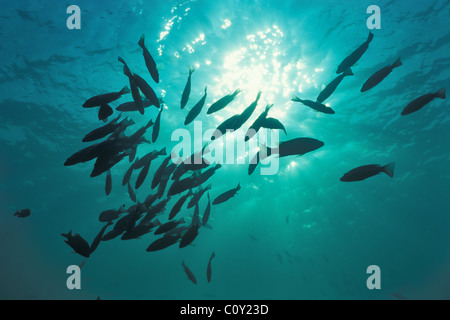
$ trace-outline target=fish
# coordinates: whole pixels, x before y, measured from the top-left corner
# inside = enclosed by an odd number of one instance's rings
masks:
[[[182,268],[183,267],[186,274],[189,280],[195,284],[197,284],[197,281],[194,275],[190,269],[185,265],[184,261],[183,259],[181,266],[182,264]]]
[[[348,56],[340,63],[337,69],[336,73],[339,74],[345,71],[346,69],[351,67],[358,61],[368,48],[369,45],[373,38],[373,33],[369,31],[369,34],[367,40]]]
[[[91,172],[90,177],[95,177],[107,171],[119,162],[126,156],[128,155],[128,152],[124,152],[120,154],[117,154],[113,152],[107,151],[106,152],[102,152],[97,158],[96,162],[95,162],[93,171]]]
[[[70,232],[65,234],[64,233],[60,234],[67,239],[63,241],[66,243],[77,253],[86,258],[89,258],[90,254],[90,247],[87,241],[78,234],[72,235],[72,231],[68,231]]]
[[[392,162],[384,166],[377,164],[364,165],[351,170],[343,175],[340,179],[340,181],[345,182],[361,181],[378,174],[382,172],[386,173],[388,175],[392,178],[394,174],[395,162]]]
[[[269,129],[276,129],[283,130],[286,135],[288,135],[284,126],[278,119],[269,117],[262,120],[261,125],[261,127]]]
[[[209,192],[207,193],[208,203],[204,213],[202,217],[202,226],[206,226],[208,220],[210,215],[211,209],[211,203],[210,199]]]
[[[199,226],[196,224],[191,224],[191,225],[181,239],[179,244],[179,248],[183,248],[187,246],[193,242],[197,236],[198,234]]]
[[[103,104],[105,105],[101,105],[98,112],[98,118],[101,122],[102,121],[106,122],[108,117],[113,114],[113,109],[107,104]]]
[[[130,89],[126,86],[124,86],[119,92],[115,92],[98,95],[91,98],[85,101],[84,105],[83,103],[83,108],[90,108],[105,105],[116,100],[117,100],[123,95],[130,93]]]
[[[173,236],[172,235],[168,236],[165,235],[151,243],[146,250],[148,252],[152,252],[164,249],[176,243],[181,238],[177,235]]]
[[[402,110],[401,115],[406,115],[410,114],[419,110],[434,99],[436,98],[445,99],[446,99],[446,90],[445,88],[441,88],[441,89],[434,93],[429,93],[421,96],[417,98],[411,102]]]
[[[131,92],[134,102],[135,102],[139,112],[144,115],[144,110],[142,98],[140,92],[133,75],[131,71],[128,66],[123,59],[119,55],[118,59],[120,62],[124,64],[123,73],[129,78],[129,82],[131,90]]]
[[[90,142],[101,139],[119,130],[119,129],[123,131],[124,130],[129,126],[130,126],[136,123],[133,120],[125,119],[118,123],[117,122],[119,118],[122,115],[120,115],[115,119],[114,119],[107,124],[99,128],[93,130],[87,134],[83,137],[82,142]]]
[[[238,129],[249,119],[256,108],[262,93],[263,92],[259,91],[256,98],[241,114],[233,116],[221,123],[216,129],[211,137],[211,140],[214,140],[225,134],[228,131],[235,131]]]
[[[189,74],[188,79],[182,94],[181,103],[181,109],[183,109],[186,105],[188,101],[191,90],[191,76],[195,69],[191,67],[189,69]]]
[[[111,172],[109,169],[107,172],[105,186],[105,191],[106,195],[109,195],[111,193],[112,187],[112,179]]]
[[[133,77],[134,81],[144,95],[150,103],[159,109],[161,107],[160,105],[160,101],[157,97],[156,94],[149,84],[141,77],[137,74],[133,72]]]
[[[267,105],[264,111],[258,117],[249,128],[246,133],[245,136],[245,141],[247,141],[253,137],[259,130],[262,126],[264,119],[266,119],[269,111],[273,105],[272,103],[271,105]]]
[[[151,188],[154,189],[161,181],[163,173],[166,168],[168,163],[172,156],[172,154],[167,157],[166,157],[158,168],[155,173],[152,181]]]
[[[152,219],[157,215],[155,214],[161,213],[164,211],[167,204],[170,200],[172,198],[168,197],[164,200],[163,200],[156,204],[148,208],[146,216],[144,216],[143,220],[146,221],[148,221]]]
[[[185,222],[183,218],[179,219],[181,220],[175,221],[170,221],[159,226],[160,227],[156,230],[155,230],[154,234],[157,235],[164,233],[173,229],[179,225]]]
[[[159,83],[159,73],[155,62],[148,49],[146,48],[145,43],[145,36],[146,35],[142,34],[140,40],[139,39],[138,44],[142,49],[145,62],[145,64],[153,80],[157,83]]]
[[[23,209],[19,210],[16,210],[14,214],[13,215],[13,216],[17,216],[18,217],[23,218],[27,217],[31,215],[31,213],[30,209]]]
[[[201,98],[189,112],[185,120],[184,125],[187,125],[191,123],[200,113],[205,103],[205,102],[207,95],[207,88],[205,85],[204,94],[202,98]]]
[[[127,212],[122,205],[118,210],[114,209],[112,209],[106,210],[101,212],[99,216],[99,221],[102,222],[107,222],[112,221],[118,218],[122,213]]]
[[[134,101],[129,101],[131,102],[127,102],[123,103],[116,107],[116,111],[125,112],[131,112],[140,110],[138,108],[138,107]],[[146,99],[142,99],[144,109],[154,105],[153,103]],[[164,102],[163,101],[161,98],[158,98],[158,101],[160,105]]]
[[[399,57],[392,65],[389,65],[383,68],[376,72],[366,80],[362,87],[360,91],[363,92],[367,91],[372,88],[378,84],[391,73],[393,69],[403,65]]]
[[[168,220],[169,219],[170,220],[174,218],[180,211],[187,198],[193,195],[191,188],[187,193],[178,199],[178,200],[172,208],[169,214]]]
[[[335,111],[331,108],[321,103],[312,101],[310,100],[303,100],[297,97],[298,96],[293,96],[291,100],[292,101],[296,102],[300,102],[305,105],[316,111],[328,114],[335,114]]]
[[[284,157],[294,155],[303,155],[310,152],[320,148],[325,144],[321,141],[313,138],[296,138],[291,140],[281,142],[277,148],[271,148],[263,145],[263,149],[265,147],[267,151],[266,155],[261,154],[261,158],[263,159],[277,153],[279,157]]]
[[[321,91],[316,100],[316,102],[321,103],[322,103],[335,91],[337,87],[346,76],[349,76],[354,75],[351,69],[352,68],[347,68],[343,73],[339,75],[332,81],[328,84],[327,84],[325,88]]]
[[[187,206],[188,209],[191,208],[197,204],[199,204],[198,203],[205,192],[211,189],[211,184],[210,184],[206,187],[201,189],[195,194],[193,196]]]
[[[235,196],[237,193],[241,188],[240,183],[239,183],[236,188],[233,188],[223,193],[216,198],[212,203],[214,205],[216,205],[224,202]]]
[[[216,101],[208,108],[207,113],[208,114],[210,114],[218,111],[223,109],[224,108],[236,98],[236,97],[241,91],[240,89],[236,89],[233,93],[227,95]]]
[[[134,191],[131,186],[129,182],[128,183],[128,193],[130,198],[133,202],[137,202],[136,196]]]
[[[212,273],[211,264],[212,260],[215,256],[215,252],[212,252],[212,253],[209,260],[207,267],[207,280],[209,284],[211,281],[211,277]]]
[[[102,239],[105,232],[108,227],[109,226],[113,224],[112,222],[108,222],[100,231],[93,241],[90,246],[90,254],[91,254],[96,250]]]
[[[122,182],[122,186],[125,186],[130,180],[132,173],[134,169],[135,162],[133,163],[132,163],[128,170],[126,172],[123,178]]]
[[[153,128],[152,135],[152,141],[154,144],[159,135],[160,127],[160,123],[161,115],[163,108],[161,108],[155,121],[155,124]]]
[[[122,234],[121,240],[126,240],[135,239],[139,238],[144,235],[150,233],[151,229],[155,227],[160,225],[159,221],[155,219],[155,222],[147,221],[140,222],[140,223],[131,229],[126,231],[123,235]]]
[[[141,171],[139,174],[137,180],[136,178],[135,188],[136,190],[141,186],[148,174],[149,169],[151,164],[151,161],[148,161],[141,170]]]
[[[195,205],[195,206],[191,224],[196,227],[199,228],[201,225],[199,215],[199,206],[197,202]]]

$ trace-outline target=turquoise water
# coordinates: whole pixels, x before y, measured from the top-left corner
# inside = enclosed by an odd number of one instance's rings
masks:
[[[436,99],[414,114],[400,116],[402,109],[416,97],[450,85],[450,41],[448,1],[313,1],[113,1],[82,1],[76,3],[81,9],[81,30],[68,30],[66,24],[68,2],[22,1],[1,4],[0,129],[0,298],[5,299],[167,299],[396,299],[400,297],[411,299],[450,298],[450,238],[449,101]],[[158,252],[145,252],[148,245],[158,238],[150,233],[140,239],[103,241],[81,269],[81,290],[66,289],[66,267],[84,262],[65,242],[61,234],[71,230],[91,242],[103,225],[97,220],[100,211],[133,204],[120,180],[129,166],[127,158],[111,169],[113,186],[110,196],[105,196],[105,175],[90,179],[93,161],[65,168],[63,164],[69,156],[88,145],[80,141],[86,133],[103,124],[97,120],[97,109],[83,109],[81,104],[94,95],[118,90],[129,83],[116,57],[123,56],[132,70],[145,78],[165,103],[157,143],[138,146],[137,157],[163,147],[172,148],[171,133],[183,125],[186,115],[208,87],[207,103],[198,118],[204,130],[214,128],[227,118],[244,110],[262,90],[258,107],[244,127],[248,128],[268,103],[275,105],[268,114],[282,121],[289,135],[280,134],[281,141],[306,136],[324,141],[324,147],[303,156],[280,158],[278,174],[262,176],[258,170],[249,176],[247,164],[224,164],[211,179],[211,199],[240,183],[241,189],[236,197],[211,209],[210,229],[202,227],[192,245],[182,249],[175,245]],[[362,58],[352,68],[354,76],[346,77],[325,103],[337,112],[333,115],[319,113],[291,100],[293,95],[314,101],[324,86],[335,78],[338,64],[368,38],[366,7],[374,3],[381,8],[381,26]],[[397,162],[393,179],[383,173],[361,182],[344,183],[338,180],[346,172],[363,164]],[[361,84],[374,72],[400,58],[404,64],[368,92],[360,93]],[[152,82],[137,44],[142,33],[159,69],[160,84]],[[212,115],[205,114],[208,105],[239,87],[243,91],[227,108]],[[368,290],[366,267],[377,264],[381,271],[381,290]],[[136,122],[127,135],[157,116],[158,110],[149,106],[143,116],[136,112],[126,114]],[[180,100],[190,66],[194,67],[190,99],[186,108],[180,110]],[[146,182],[136,193],[141,202],[150,192],[151,179],[163,158],[152,163]],[[197,278],[197,286],[189,281],[180,263],[184,260]],[[207,263],[214,250],[211,284],[206,281]],[[178,197],[174,197],[158,219],[163,223]],[[21,219],[13,216],[15,210],[31,209],[31,216]],[[114,107],[132,99],[130,95],[110,104]],[[178,217],[191,217],[193,210],[184,208]],[[200,215],[204,210],[208,200],[200,199]]]

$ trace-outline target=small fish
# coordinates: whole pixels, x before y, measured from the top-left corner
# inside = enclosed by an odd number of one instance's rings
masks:
[[[118,92],[116,92],[98,95],[93,97],[89,99],[83,104],[83,108],[90,108],[98,106],[105,105],[118,99],[123,95],[126,94],[130,93],[130,89],[126,86],[125,86]]]
[[[185,120],[184,125],[187,125],[191,123],[200,113],[205,103],[205,102],[207,95],[207,87],[205,87],[203,96],[189,112]]]
[[[125,152],[118,154],[112,151],[115,151],[113,150],[106,150],[100,154],[97,158],[96,162],[94,163],[94,167],[92,173],[91,171],[90,177],[95,177],[107,171],[119,162],[130,153],[126,152]]]
[[[386,173],[388,175],[392,178],[394,174],[395,163],[393,162],[383,166],[376,164],[366,165],[358,167],[344,174],[340,179],[340,181],[347,182],[357,181],[361,181],[378,174],[382,172]]]
[[[363,85],[360,91],[364,92],[372,88],[378,84],[391,73],[393,69],[402,65],[400,58],[399,58],[391,65],[389,65],[383,68],[376,72],[366,80],[366,81]]]
[[[434,93],[429,93],[421,96],[417,98],[411,102],[405,107],[401,113],[401,115],[407,115],[411,113],[415,112],[419,110],[434,99],[436,98],[445,99],[446,97],[446,90],[445,88],[441,88],[440,90]]]
[[[101,122],[102,121],[106,122],[108,117],[113,114],[113,109],[107,104],[103,104],[105,105],[101,105],[98,112],[98,118]]]
[[[155,230],[154,234],[157,235],[168,232],[169,231],[175,228],[180,224],[184,223],[185,222],[183,218],[179,219],[181,220],[175,221],[170,221],[161,225],[157,230]]]
[[[135,162],[133,163],[132,163],[130,167],[126,172],[123,178],[122,182],[122,186],[125,186],[130,180],[132,173],[134,169]],[[138,161],[137,159],[136,161]]]
[[[107,228],[109,226],[113,224],[112,222],[108,222],[100,231],[93,241],[91,245],[90,246],[90,254],[92,254],[97,248],[100,243]]]
[[[191,224],[191,225],[181,239],[179,244],[179,248],[183,248],[187,246],[193,242],[197,236],[198,234],[199,227],[195,224]]]
[[[239,183],[236,188],[231,189],[225,192],[220,195],[214,200],[212,204],[215,205],[222,203],[228,200],[236,195],[237,193],[241,188]]]
[[[166,235],[161,238],[158,239],[151,243],[147,249],[145,250],[148,252],[152,252],[164,249],[171,245],[175,244],[179,239],[180,237],[177,235]]]
[[[70,231],[70,232],[66,234],[62,233],[61,235],[67,239],[63,241],[66,243],[77,253],[86,258],[90,257],[90,247],[86,240],[83,238],[78,234],[72,235],[72,231]]]
[[[191,77],[192,73],[196,70],[190,66],[188,79],[182,94],[181,103],[181,109],[183,109],[186,105],[188,101],[191,90]]]
[[[117,107],[116,108],[117,111],[124,112],[131,112],[140,110],[138,108],[138,107],[134,101],[130,101],[132,102],[126,102],[121,104]],[[150,106],[154,105],[153,103],[146,99],[142,99],[144,109]],[[159,105],[160,104],[164,101],[160,98],[158,98]]]
[[[233,93],[227,95],[216,101],[208,108],[207,113],[208,114],[210,114],[218,111],[223,109],[224,108],[236,98],[236,97],[241,91],[240,89],[236,89]]]
[[[134,191],[131,186],[129,182],[128,183],[128,193],[130,198],[133,202],[137,202],[136,196]]]
[[[136,180],[135,187],[136,191],[142,184],[147,176],[148,172],[150,167],[151,161],[148,161],[148,163],[144,165],[144,166],[139,174],[137,179]]]
[[[206,187],[201,189],[195,194],[194,195],[191,199],[187,206],[188,209],[193,207],[194,206],[198,203],[205,192],[211,189],[211,184],[210,184]]]
[[[124,66],[123,70],[125,75],[129,78],[129,82],[131,90],[131,92],[134,102],[135,102],[139,112],[144,115],[144,110],[142,98],[140,92],[133,75],[131,71],[125,61],[119,55],[118,59],[122,64],[123,62]]]
[[[318,103],[322,103],[333,93],[344,78],[344,77],[354,75],[351,69],[352,68],[347,68],[343,73],[338,76],[332,81],[323,89],[319,95],[316,100]]]
[[[154,144],[159,135],[160,127],[160,123],[161,115],[163,108],[161,108],[156,119],[155,124],[153,128],[152,135],[152,141]]]
[[[281,142],[277,148],[271,148],[263,145],[263,150],[265,146],[267,153],[267,157],[277,153],[279,157],[284,157],[294,155],[303,155],[310,152],[320,148],[325,144],[321,141],[316,139],[310,138],[297,138],[290,140]],[[261,152],[261,158],[266,157]]]
[[[206,225],[210,215],[211,207],[211,203],[209,193],[209,191],[207,195],[208,201],[208,203],[204,213],[202,217],[202,226],[204,226]]]
[[[172,156],[173,155],[168,155],[170,156],[166,157],[156,171],[153,178],[151,188],[154,189],[161,181],[164,171],[166,168],[168,163]]]
[[[180,212],[181,208],[187,199],[189,197],[193,195],[191,188],[185,195],[179,198],[179,199],[172,208],[169,214],[169,215],[168,219],[171,220],[172,219]]]
[[[91,142],[96,140],[101,139],[111,134],[121,131],[123,131],[128,127],[136,123],[133,120],[125,119],[118,123],[117,122],[120,116],[120,115],[115,119],[114,119],[107,124],[99,128],[93,130],[87,134],[83,137],[82,142]]]
[[[14,214],[14,216],[21,217],[19,218],[24,218],[30,216],[31,212],[30,209],[20,209],[22,210],[17,210]]]
[[[106,195],[109,195],[111,193],[112,187],[112,179],[111,172],[109,169],[107,172],[105,185],[105,189]]]
[[[212,260],[215,256],[215,252],[213,252],[210,257],[207,268],[207,280],[209,284],[211,281],[212,270],[211,269],[211,264]]]
[[[133,78],[136,84],[144,95],[148,100],[151,104],[158,108],[161,108],[159,100],[156,95],[156,94],[149,84],[141,77],[137,74],[133,72]]]
[[[305,105],[316,111],[328,114],[334,114],[335,112],[332,108],[328,107],[325,105],[321,103],[312,101],[310,100],[303,100],[297,97],[298,96],[293,96],[293,98],[291,100],[295,102],[300,102]]]
[[[148,50],[145,45],[145,38],[144,34],[142,34],[140,40],[139,39],[138,44],[143,50],[143,54],[146,66],[151,76],[156,83],[159,83],[159,73],[155,62],[153,58]]]
[[[195,206],[191,224],[196,227],[199,228],[201,226],[199,214],[199,206],[197,202],[195,205]]]
[[[266,119],[269,111],[273,105],[274,104],[270,105],[267,105],[264,112],[262,112],[249,128],[246,133],[245,136],[245,141],[247,141],[253,137],[259,130],[262,126],[263,121]]]
[[[288,135],[284,126],[278,119],[274,118],[265,118],[261,123],[261,127],[269,129],[276,129],[283,130],[286,135]]]
[[[341,62],[338,67],[336,73],[339,74],[345,71],[346,69],[351,67],[358,61],[368,48],[369,45],[373,38],[373,33],[369,31],[369,34],[367,40]]]
[[[126,212],[126,211],[122,205],[118,210],[114,209],[104,210],[106,211],[101,212],[99,216],[99,221],[102,222],[107,222],[112,221],[118,218],[122,213]]]
[[[182,261],[182,264],[181,264],[184,269],[185,272],[189,280],[195,284],[197,284],[196,278],[195,277],[191,270],[185,265],[184,261]]]

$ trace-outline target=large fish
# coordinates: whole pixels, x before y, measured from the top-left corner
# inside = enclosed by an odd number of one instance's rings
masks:
[[[383,68],[376,72],[366,80],[366,81],[363,85],[360,91],[364,92],[372,88],[378,84],[391,73],[393,69],[402,65],[400,58],[399,58],[391,65],[389,65]]]
[[[235,196],[237,193],[241,188],[239,183],[236,188],[233,188],[223,193],[216,198],[212,203],[214,205],[216,205],[224,202]]]
[[[187,125],[191,123],[200,113],[205,103],[205,102],[207,95],[207,87],[205,87],[203,96],[189,112],[185,120],[184,125]]]
[[[324,88],[319,95],[316,100],[318,103],[322,103],[333,93],[344,78],[344,77],[354,75],[351,69],[352,68],[347,68],[343,73],[339,75]]]
[[[124,65],[123,71],[125,75],[129,78],[129,82],[131,90],[131,92],[134,102],[135,102],[139,112],[144,115],[144,110],[142,98],[134,77],[131,71],[125,61],[119,56],[118,58],[119,62],[123,63]]]
[[[138,40],[138,44],[143,50],[143,54],[146,66],[151,76],[156,83],[159,83],[159,73],[155,62],[148,49],[146,48],[145,43],[145,37],[143,33],[142,35],[139,41]]]
[[[182,267],[183,267],[186,274],[189,280],[195,284],[197,284],[197,281],[194,275],[190,269],[185,265],[184,261],[182,261]]]
[[[360,46],[342,61],[338,67],[336,73],[338,74],[344,72],[346,69],[351,67],[358,61],[368,48],[369,45],[372,40],[374,35],[369,30],[369,34],[367,40]]]
[[[118,92],[116,92],[98,95],[91,98],[86,101],[83,105],[84,108],[90,108],[105,105],[118,99],[123,95],[129,93],[130,93],[130,89],[126,86],[125,86]]]
[[[213,252],[210,257],[207,267],[207,280],[209,284],[211,281],[211,277],[212,273],[211,264],[212,260],[215,256],[215,252]]]
[[[382,172],[386,173],[388,175],[392,178],[394,174],[395,163],[393,162],[383,166],[376,164],[366,165],[358,167],[344,174],[340,179],[340,181],[346,182],[361,181],[378,174]]]
[[[411,113],[415,112],[419,110],[434,99],[436,98],[445,99],[446,97],[446,90],[445,88],[441,88],[440,90],[434,93],[429,93],[421,96],[417,98],[411,102],[405,107],[401,113],[401,115],[407,115]]]
[[[328,114],[334,114],[335,112],[332,108],[328,107],[325,105],[321,103],[312,101],[310,100],[305,100],[301,99],[296,96],[293,96],[293,98],[291,100],[295,102],[300,102],[305,105],[316,111]]]
[[[188,101],[191,90],[191,77],[192,73],[196,70],[190,66],[188,79],[182,94],[181,103],[181,109],[183,109],[186,105]]]
[[[208,108],[207,113],[208,114],[210,114],[218,111],[224,108],[235,99],[238,94],[239,94],[241,90],[240,89],[236,89],[233,93],[227,95],[216,101]]]

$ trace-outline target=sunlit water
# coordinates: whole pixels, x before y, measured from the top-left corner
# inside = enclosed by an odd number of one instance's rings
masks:
[[[0,298],[79,299],[235,299],[394,299],[397,292],[407,298],[450,298],[449,136],[449,101],[437,99],[418,112],[404,117],[399,115],[404,106],[419,95],[449,87],[450,59],[449,5],[447,1],[348,1],[344,2],[318,1],[138,1],[78,1],[82,14],[82,30],[67,30],[67,4],[44,1],[21,1],[2,4],[1,22],[0,113],[0,254]],[[60,234],[72,230],[91,242],[102,226],[98,221],[100,211],[132,203],[120,181],[129,164],[125,160],[112,169],[113,189],[109,197],[104,192],[105,175],[90,179],[93,162],[64,168],[66,158],[85,146],[80,138],[99,125],[95,109],[82,109],[81,104],[95,94],[119,90],[128,82],[117,59],[120,54],[133,71],[146,78],[164,102],[160,136],[154,145],[142,144],[138,149],[138,156],[165,146],[172,149],[171,133],[182,126],[187,113],[208,89],[206,104],[199,118],[204,132],[243,110],[263,91],[257,108],[245,126],[246,130],[268,104],[275,104],[268,114],[282,121],[289,135],[280,132],[280,140],[309,136],[325,142],[325,147],[304,156],[281,159],[278,175],[247,174],[248,164],[226,164],[212,177],[211,199],[240,183],[242,187],[237,196],[226,203],[212,208],[210,228],[201,228],[194,245],[180,250],[177,245],[150,254],[144,250],[157,237],[150,233],[137,240],[103,242],[82,267],[82,291],[66,289],[66,267],[85,260],[64,243]],[[346,77],[326,103],[337,112],[333,115],[319,113],[289,99],[294,95],[313,101],[327,83],[336,77],[336,66],[368,37],[366,8],[373,3],[381,7],[382,23],[367,51],[353,68],[354,76]],[[383,174],[361,182],[343,183],[338,180],[346,172],[361,164],[397,162],[394,179]],[[400,57],[403,64],[371,91],[360,93],[361,84],[374,72]],[[161,80],[158,86],[152,83],[137,43],[142,32],[157,63]],[[225,109],[208,116],[205,110],[216,100],[238,88],[243,92]],[[381,267],[381,290],[366,289],[367,267],[373,264]],[[191,96],[184,111],[179,106],[190,67],[194,67]],[[131,131],[157,117],[157,108],[149,107],[143,117],[138,113],[129,114],[137,123]],[[149,181],[162,160],[153,163],[145,185],[136,192],[143,201],[150,191]],[[206,282],[206,267],[212,251],[216,253],[211,284]],[[196,276],[199,284],[191,284],[181,266],[183,259]],[[16,209],[31,208],[31,216],[23,220],[12,216]],[[174,199],[159,220],[165,221]],[[191,217],[192,210],[183,210],[180,216]],[[200,203],[201,214],[206,206],[206,196]],[[130,95],[111,105],[131,100]]]

